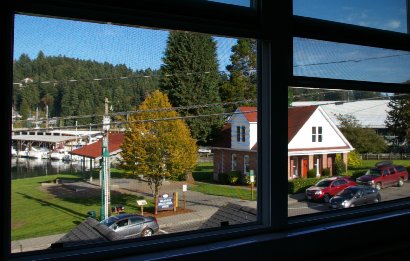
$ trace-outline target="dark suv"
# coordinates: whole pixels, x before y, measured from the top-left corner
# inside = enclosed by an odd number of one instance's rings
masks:
[[[358,185],[349,177],[330,177],[321,180],[314,185],[306,189],[305,194],[307,200],[329,202],[330,198],[339,192],[348,187],[354,185]]]
[[[379,189],[386,187],[393,186],[399,186],[399,187],[403,186],[404,182],[408,180],[408,173],[407,169],[403,166],[399,165],[395,165],[390,161],[385,161],[376,163],[374,167],[368,170],[365,175],[358,177],[355,181],[360,185],[365,185],[373,187]]]

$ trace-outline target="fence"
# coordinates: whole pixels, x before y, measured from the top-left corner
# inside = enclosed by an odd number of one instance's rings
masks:
[[[371,153],[367,153],[365,154],[361,154],[361,159],[366,160],[385,160],[404,159],[410,159],[410,154],[405,153],[399,154],[401,153],[383,153],[375,154]]]

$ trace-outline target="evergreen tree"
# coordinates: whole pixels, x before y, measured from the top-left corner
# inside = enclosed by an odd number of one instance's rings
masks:
[[[212,37],[207,35],[187,32],[171,32],[167,41],[167,45],[164,58],[163,57],[164,64],[161,68],[162,75],[173,75],[170,77],[163,77],[160,81],[160,87],[168,96],[171,102],[174,107],[207,104],[213,104],[221,102],[218,89],[220,84],[216,51],[216,44]],[[187,120],[193,136],[202,144],[206,144],[214,138],[222,126],[224,120],[220,117],[199,117]],[[204,108],[181,111],[181,115],[205,115],[214,114],[222,112],[222,106],[211,106]]]
[[[247,99],[256,100],[257,95],[256,88],[257,84],[256,69],[257,62],[256,57],[257,49],[256,40],[248,39],[239,39],[236,45],[232,46],[231,64],[226,67],[230,74],[229,81],[221,85],[220,92],[221,98],[223,102],[241,101]],[[227,107],[230,111],[234,111],[239,105],[232,105]],[[251,103],[250,105],[255,105]]]
[[[23,110],[26,117],[30,110],[34,111],[38,106],[40,115],[45,115],[45,109],[48,104],[49,117],[72,116],[90,114],[103,114],[103,101],[106,96],[112,101],[114,110],[119,111],[129,110],[142,102],[147,94],[158,88],[158,81],[137,76],[148,75],[154,75],[158,71],[147,69],[148,70],[133,71],[124,65],[112,65],[108,63],[99,63],[94,61],[69,58],[64,56],[46,56],[42,51],[32,61],[27,54],[21,55],[18,60],[14,60],[13,75],[13,98],[13,104],[17,111]],[[100,123],[101,118],[96,117],[79,120],[79,124]],[[112,80],[93,81],[95,78],[107,78]],[[74,121],[68,122],[65,124],[74,124]]]
[[[392,98],[389,102],[388,106],[390,109],[388,113],[386,121],[386,125],[389,131],[395,137],[391,139],[394,145],[394,146],[400,149],[404,145],[408,145],[408,141],[410,140],[410,98],[404,98],[400,97],[398,98]]]
[[[121,154],[123,158],[122,168],[132,170],[133,174],[142,174],[147,178],[150,185],[154,192],[155,203],[157,202],[160,188],[164,178],[169,178],[173,180],[183,180],[191,173],[197,162],[197,151],[196,140],[191,137],[189,129],[185,122],[181,119],[175,120],[165,120],[163,119],[175,118],[179,116],[177,112],[172,110],[163,110],[151,111],[157,109],[171,108],[171,105],[166,95],[159,91],[155,91],[137,108],[143,112],[130,116],[130,120],[123,144]],[[157,118],[157,121],[141,122],[145,120],[152,120]]]

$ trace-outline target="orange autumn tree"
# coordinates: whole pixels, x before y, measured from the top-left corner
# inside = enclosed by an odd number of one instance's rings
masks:
[[[173,110],[167,96],[159,91],[155,91],[145,99],[138,108],[137,113],[129,117],[129,121],[122,148],[121,155],[123,159],[122,166],[126,169],[131,170],[133,175],[143,175],[147,180],[154,194],[154,199],[157,203],[160,188],[164,179],[179,180],[185,180],[187,176],[193,170],[197,163],[197,154],[198,148],[196,144],[196,140],[191,137],[191,133],[187,125],[175,110]],[[157,213],[157,204],[155,204],[155,213]]]

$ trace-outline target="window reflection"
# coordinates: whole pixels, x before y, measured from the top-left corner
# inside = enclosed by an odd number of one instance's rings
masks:
[[[359,1],[347,0],[339,1],[311,0],[307,1],[303,0],[293,0],[293,13],[296,15],[315,18],[332,21],[380,29],[398,32],[406,33],[407,31],[406,0],[398,0],[392,1],[388,0],[370,1]]]

